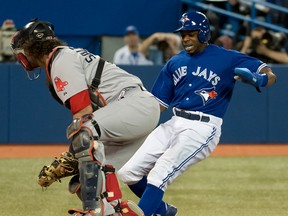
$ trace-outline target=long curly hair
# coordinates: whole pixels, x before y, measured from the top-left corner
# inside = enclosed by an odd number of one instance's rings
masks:
[[[66,46],[67,44],[66,42],[62,41],[57,38],[54,38],[49,40],[43,41],[26,41],[22,46],[22,47],[25,51],[29,52],[29,55],[36,59],[42,58],[45,55],[49,55],[55,47],[60,46]]]

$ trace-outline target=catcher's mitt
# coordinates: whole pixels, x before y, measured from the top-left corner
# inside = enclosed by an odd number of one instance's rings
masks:
[[[57,181],[61,182],[60,180],[61,178],[71,176],[76,174],[79,173],[78,166],[78,161],[71,152],[63,152],[59,157],[55,157],[55,160],[48,166],[44,166],[41,170],[38,176],[38,184],[43,187],[47,187],[51,185],[53,182]]]

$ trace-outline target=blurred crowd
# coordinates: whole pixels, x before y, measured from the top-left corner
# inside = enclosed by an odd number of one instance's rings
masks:
[[[234,49],[247,54],[258,58],[268,63],[281,64],[288,64],[288,43],[287,34],[283,32],[279,32],[257,25],[251,25],[251,22],[238,19],[217,13],[210,10],[204,10],[199,7],[194,9],[205,13],[210,23],[212,33],[210,43],[218,45],[228,49]],[[113,62],[117,64],[136,65],[160,65],[165,63],[174,55],[178,53],[182,49],[180,36],[173,33],[156,32],[148,37],[142,39],[136,26],[130,25],[125,28],[123,35],[123,40],[125,45],[115,52]],[[15,61],[15,58],[10,48],[10,43],[12,36],[17,31],[13,19],[4,20],[0,29],[0,62],[11,61]],[[258,20],[279,26],[279,27],[288,28],[288,13],[273,9],[261,4],[255,4],[256,11],[255,18]],[[251,1],[241,0],[197,0],[216,7],[245,16],[250,17],[252,9]],[[261,0],[261,1],[274,4],[281,7],[288,9],[288,0]],[[183,10],[191,9],[191,5],[187,8],[183,7]]]
[[[0,62],[15,61],[15,58],[10,47],[10,45],[12,37],[16,31],[17,30],[15,26],[14,21],[11,19],[8,19],[4,20],[0,29]]]
[[[174,55],[178,53],[181,49],[181,40],[178,34],[170,33],[157,32],[148,37],[143,40],[140,39],[139,31],[135,26],[131,25],[126,27],[123,38],[125,45],[116,51],[113,58],[113,63],[117,64],[136,65],[161,65],[165,63]]]
[[[254,24],[253,26],[250,21],[245,21],[217,13],[210,10],[204,10],[200,8],[193,8],[204,13],[205,13],[210,23],[212,33],[210,43],[218,45],[228,49],[233,49],[255,57],[268,63],[281,64],[288,64],[288,43],[286,33],[276,31]],[[157,32],[141,41],[137,28],[134,26],[128,26],[124,34],[124,38],[125,46],[116,52],[114,58],[114,63],[118,64],[147,65],[160,65],[165,63],[170,58],[181,50],[181,40],[178,34]],[[257,2],[255,5],[255,19],[285,28],[288,28],[288,22],[286,22],[288,14],[268,7]],[[251,1],[241,0],[197,0],[228,11],[236,13],[243,16],[251,17],[252,5]],[[288,9],[288,0],[263,0],[261,1],[274,4]],[[182,9],[185,10],[192,9],[190,6]]]
[[[206,14],[211,24],[212,36],[210,43],[213,43],[222,46],[227,49],[234,49],[247,54],[258,58],[268,63],[272,63],[277,64],[277,63],[288,64],[288,47],[287,34],[282,32],[278,32],[259,25],[253,25],[249,22],[234,18],[230,18],[224,15],[220,15],[210,11],[202,11]],[[255,4],[256,12],[255,17],[257,20],[276,25],[280,27],[287,28],[288,24],[285,20],[288,18],[288,14],[257,3]],[[251,1],[230,0],[226,1],[204,1],[212,5],[244,16],[251,17]],[[288,1],[282,0],[261,0],[264,2],[275,4],[288,9]]]

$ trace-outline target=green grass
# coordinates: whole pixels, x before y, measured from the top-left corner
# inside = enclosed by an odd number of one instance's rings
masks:
[[[178,207],[179,212],[178,216],[281,216],[288,215],[288,157],[211,157],[191,168],[173,182],[168,188],[165,194],[165,200]],[[55,183],[44,192],[36,182],[38,173],[43,165],[48,165],[53,159],[0,159],[0,215],[18,216],[21,215],[37,216],[41,215],[50,216],[61,216],[67,215],[68,208],[81,208],[81,203],[75,195],[71,195],[66,188],[70,178],[63,179],[62,183]],[[129,191],[125,185],[121,184],[123,191],[123,197],[137,201],[139,200]]]

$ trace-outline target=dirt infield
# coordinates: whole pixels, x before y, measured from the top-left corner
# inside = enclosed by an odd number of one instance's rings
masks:
[[[288,156],[288,144],[271,144],[267,145],[267,144],[263,145],[259,144],[244,144],[240,145],[238,144],[219,144],[215,151],[212,154],[212,156]],[[34,158],[53,157],[58,156],[60,153],[68,150],[68,145],[61,144],[57,145],[56,144],[50,145],[46,144],[40,145],[32,144],[34,145],[20,144],[16,144],[10,145],[0,145],[0,158]]]

